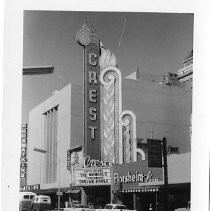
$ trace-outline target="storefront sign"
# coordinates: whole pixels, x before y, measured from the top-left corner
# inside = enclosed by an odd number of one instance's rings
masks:
[[[158,185],[163,184],[163,172],[161,168],[149,168],[147,164],[147,161],[141,161],[139,162],[128,163],[124,164],[118,165],[113,166],[113,170],[112,183],[113,190],[118,190],[119,188],[119,184],[121,184],[122,188],[122,190],[136,189],[141,188],[145,186],[152,185]]]
[[[75,169],[74,176],[74,185],[77,186],[94,186],[105,185],[109,185],[111,184],[110,173],[110,168],[83,168],[81,169]]]
[[[23,186],[21,187],[21,191],[26,191],[39,190],[40,188],[40,184],[34,184],[36,185],[31,185]]]
[[[110,162],[106,161],[91,159],[90,156],[86,156],[84,160],[84,165],[85,169],[87,167],[108,167],[110,166]]]
[[[75,149],[71,149],[67,150],[67,170],[72,170],[72,167],[77,168],[82,168],[83,166],[84,159],[83,154],[82,147],[78,146],[75,147],[77,148],[73,147]]]
[[[150,171],[146,174],[142,173],[138,173],[138,171],[135,172],[135,174],[133,174],[128,171],[126,175],[120,175],[117,173],[114,174],[114,184],[121,183],[136,183],[136,182],[140,183],[157,182],[159,181],[159,178],[154,178],[152,172],[153,171]]]
[[[99,61],[99,41],[97,37],[92,28],[85,24],[84,24],[81,30],[78,32],[76,37],[79,44],[84,46],[84,107],[84,136],[85,134],[84,149],[85,155],[89,155],[93,158],[98,159],[100,158],[100,100],[100,87],[99,76],[100,72]]]
[[[57,192],[56,195],[59,196],[57,195],[63,196],[63,192]]]

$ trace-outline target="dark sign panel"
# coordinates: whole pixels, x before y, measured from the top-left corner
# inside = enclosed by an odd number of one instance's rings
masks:
[[[119,190],[119,184],[120,184],[122,191],[130,190],[130,189],[134,190],[138,190],[149,186],[155,186],[162,185],[163,183],[163,173],[162,168],[149,168],[146,160],[144,161],[129,163],[127,163],[113,166],[112,183],[112,188],[115,192],[115,190]]]
[[[148,139],[147,141],[148,145],[148,166],[151,167],[162,167],[162,149],[161,140],[152,139]]]
[[[99,159],[100,157],[100,87],[99,76],[100,72],[99,63],[99,45],[95,43],[89,43],[85,48],[85,91],[84,89],[85,95],[85,149],[85,154],[91,157],[92,158]]]
[[[78,31],[76,35],[77,42],[84,47],[84,151],[85,155],[95,159],[100,159],[100,101],[100,83],[99,79],[100,71],[99,61],[100,51],[100,47],[99,40],[96,34],[94,29],[85,23],[84,23],[81,30]]]
[[[69,149],[67,152],[67,170],[71,170],[71,153]]]
[[[179,147],[175,147],[169,146],[168,149],[168,154],[179,154]]]

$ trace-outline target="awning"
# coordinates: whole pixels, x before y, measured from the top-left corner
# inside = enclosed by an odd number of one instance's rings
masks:
[[[44,189],[34,190],[32,191],[38,194],[48,194],[55,193],[59,190],[57,188],[54,188],[50,189]]]
[[[158,192],[159,190],[159,188],[157,187],[151,188],[153,187],[149,188],[145,188],[137,189],[133,189],[123,190],[119,192],[126,193],[130,193],[145,192]],[[114,191],[115,194],[117,191]]]
[[[71,193],[74,194],[79,193],[81,191],[79,190],[72,190]]]
[[[73,190],[70,189],[65,192],[66,193],[76,194],[80,192],[80,190],[79,189]]]
[[[70,152],[75,151],[79,151],[83,148],[82,147],[81,145],[76,145],[78,146],[75,146],[71,148],[68,150]]]

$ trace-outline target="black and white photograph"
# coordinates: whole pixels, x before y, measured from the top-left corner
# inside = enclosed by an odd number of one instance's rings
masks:
[[[16,113],[20,120],[16,126],[18,131],[14,145],[18,158],[15,170],[18,200],[16,210],[23,211],[108,211],[114,209],[118,211],[190,211],[195,198],[193,184],[198,184],[193,180],[203,173],[207,179],[206,185],[209,186],[209,165],[200,172],[195,170],[194,161],[199,160],[197,165],[203,166],[201,157],[192,157],[200,150],[194,142],[202,144],[202,136],[193,133],[202,122],[193,121],[198,115],[197,99],[198,87],[196,77],[198,73],[196,60],[199,49],[196,39],[195,29],[197,25],[195,11],[165,11],[87,10],[47,10],[27,8],[21,11],[21,36],[22,41],[20,51],[22,60],[18,62],[21,67],[19,84],[20,95],[13,94],[20,102]],[[203,144],[206,161],[209,162],[208,144]],[[8,191],[14,191],[15,187],[5,183]],[[11,115],[10,122],[16,117]],[[2,172],[2,181],[6,174]],[[202,195],[202,189],[196,193]],[[210,192],[205,189],[204,193]]]

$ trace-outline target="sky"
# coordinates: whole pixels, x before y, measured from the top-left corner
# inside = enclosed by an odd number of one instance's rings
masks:
[[[43,75],[24,75],[22,82],[22,123],[27,123],[28,119],[29,111],[51,96],[54,91],[61,89],[70,83],[83,84],[83,49],[76,41],[75,35],[81,28],[84,22],[86,22],[95,28],[97,33],[105,48],[109,49],[115,54],[120,71],[121,70],[123,77],[128,75],[135,71],[139,67],[141,72],[159,75],[169,72],[176,73],[184,58],[193,47],[193,15],[180,13],[142,13],[98,12],[46,11],[24,11],[24,18],[23,45],[23,66],[40,66],[51,65],[55,68],[53,74]]]

